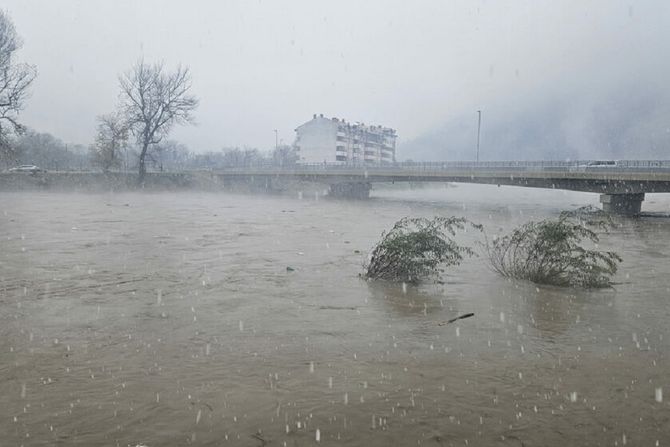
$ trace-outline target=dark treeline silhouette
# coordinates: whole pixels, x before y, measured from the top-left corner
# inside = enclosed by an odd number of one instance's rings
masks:
[[[22,164],[36,165],[49,171],[92,171],[115,172],[134,172],[138,170],[140,153],[135,144],[128,144],[127,140],[122,142],[116,150],[115,160],[109,160],[110,151],[101,150],[99,141],[87,147],[79,144],[69,144],[50,134],[28,129],[10,141],[12,153],[11,157],[2,158],[0,166],[5,169]],[[193,152],[185,144],[172,140],[166,140],[159,144],[151,145],[146,153],[146,169],[153,172],[177,172],[189,170],[218,169],[234,167],[272,166],[289,166],[295,164],[298,158],[293,147],[285,145],[269,151],[264,151],[254,148],[225,147],[217,151]]]
[[[63,170],[90,170],[92,166],[88,150],[85,146],[68,144],[48,133],[42,133],[31,130],[27,130],[9,142],[12,149],[12,156],[3,159],[4,165],[7,168],[17,164],[33,164],[45,169],[54,171]]]

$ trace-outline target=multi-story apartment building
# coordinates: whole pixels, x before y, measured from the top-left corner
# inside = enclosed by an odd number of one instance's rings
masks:
[[[299,156],[299,163],[325,163],[360,164],[366,163],[377,164],[394,162],[397,135],[394,129],[378,126],[367,126],[362,123],[350,123],[338,118],[326,118],[322,114],[318,116],[314,114],[313,119],[295,129],[296,135],[295,145]]]

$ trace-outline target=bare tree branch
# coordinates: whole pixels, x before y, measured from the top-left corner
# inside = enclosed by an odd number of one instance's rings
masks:
[[[23,108],[24,102],[28,95],[28,89],[36,76],[36,70],[34,66],[22,63],[14,63],[14,55],[21,48],[22,44],[20,37],[16,33],[13,23],[10,17],[0,10],[0,158],[13,158],[13,152],[9,140],[12,135],[19,135],[25,131],[25,127],[18,122],[18,115]]]

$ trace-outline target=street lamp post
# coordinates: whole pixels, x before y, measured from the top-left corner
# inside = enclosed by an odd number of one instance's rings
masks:
[[[477,139],[476,158],[476,161],[479,162],[479,158],[480,140],[481,119],[481,110],[477,110],[478,116],[478,120]]]

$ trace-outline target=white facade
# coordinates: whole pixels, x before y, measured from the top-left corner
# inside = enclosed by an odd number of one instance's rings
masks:
[[[391,163],[395,161],[396,132],[392,129],[379,126],[367,126],[361,123],[352,124],[337,118],[327,118],[322,115],[314,115],[313,119],[296,128],[296,139],[295,144],[299,157],[298,163],[306,164],[313,163],[335,163],[350,164],[369,163],[374,164]]]

